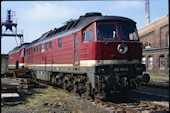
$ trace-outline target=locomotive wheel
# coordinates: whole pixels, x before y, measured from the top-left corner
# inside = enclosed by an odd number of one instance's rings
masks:
[[[59,86],[57,87],[63,88],[63,81],[64,77],[62,73],[58,73],[56,77],[57,78],[57,82],[55,83]]]
[[[76,94],[78,90],[78,87],[75,83],[73,89],[73,90]]]
[[[36,79],[36,75],[34,71],[32,70],[30,70],[30,72],[32,76],[31,77],[35,79]]]
[[[86,90],[85,94],[89,96],[92,96],[93,98],[94,94],[93,92],[94,92],[91,85],[90,81],[88,80],[86,83]]]
[[[74,84],[73,86],[73,82],[69,81],[68,80],[67,87],[68,92],[69,91],[73,90]]]
[[[63,84],[63,89],[67,90],[65,89],[67,89],[67,85],[66,80]]]
[[[69,74],[65,74],[63,80],[63,89],[68,90],[69,81],[70,79],[70,75]]]
[[[56,77],[53,75],[51,79],[51,81],[52,85],[56,85]]]

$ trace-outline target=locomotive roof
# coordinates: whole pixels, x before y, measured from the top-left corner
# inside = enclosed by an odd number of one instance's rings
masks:
[[[63,36],[65,36],[72,33],[79,31],[93,22],[102,21],[119,21],[128,22],[134,24],[136,24],[136,22],[130,19],[125,17],[115,16],[102,16],[102,14],[97,12],[93,12],[91,13],[87,13],[84,15],[79,17],[79,19],[73,20],[72,19],[68,21],[67,21],[65,25],[58,28],[56,28],[53,30],[51,30],[45,33],[39,38],[33,41],[27,48],[29,48],[40,44],[43,43],[59,38]]]
[[[29,48],[33,46],[31,45],[35,45],[34,44],[43,40],[46,38],[50,31],[49,31],[45,33],[41,36],[41,37],[31,42],[32,43],[25,48]]]
[[[16,47],[8,53],[9,55],[20,51],[22,49],[27,47],[30,43],[23,43],[25,44],[21,44],[21,45]]]

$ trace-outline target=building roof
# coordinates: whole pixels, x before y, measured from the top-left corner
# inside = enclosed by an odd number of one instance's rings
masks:
[[[138,29],[140,30],[145,28],[158,22],[159,21],[160,21],[165,18],[169,18],[169,15],[166,15],[152,22],[147,25],[142,27],[143,28]]]

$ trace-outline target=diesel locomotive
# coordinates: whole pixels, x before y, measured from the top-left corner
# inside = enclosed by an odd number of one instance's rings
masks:
[[[148,74],[142,74],[145,70],[145,65],[141,63],[142,53],[142,44],[139,39],[136,27],[136,22],[128,18],[116,16],[104,16],[100,13],[96,12],[91,12],[84,15],[75,20],[70,20],[66,22],[62,27],[56,28],[45,33],[39,38],[30,43],[25,43],[9,52],[9,68],[15,68],[17,64],[20,68],[24,66],[30,69],[33,69],[36,75],[36,78],[41,80],[50,81],[53,85],[61,87],[70,91],[74,91],[80,93],[84,93],[88,95],[93,95],[100,98],[104,97],[108,94],[119,93],[137,88],[141,83],[148,83],[150,78]]]

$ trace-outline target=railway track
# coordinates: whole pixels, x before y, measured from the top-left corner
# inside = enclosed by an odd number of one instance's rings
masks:
[[[149,82],[148,84],[143,84],[143,86],[150,87],[152,87],[164,89],[169,89],[169,83],[167,82],[151,82],[153,81]]]
[[[91,97],[84,94],[79,94],[72,91],[68,91],[61,88],[56,87],[51,85],[49,82],[45,82],[39,81],[39,85],[43,85],[55,88],[56,89],[62,90],[67,93],[78,96],[83,99],[85,99],[89,101],[98,106],[102,106],[100,105],[107,107],[105,108],[109,108],[113,111],[124,113],[156,113],[154,112],[159,113],[159,112],[162,113],[167,113],[169,111],[169,107],[145,101],[143,101],[127,97],[120,97],[116,98],[116,101],[110,100],[103,100],[96,98]]]
[[[152,96],[162,98],[168,100],[169,98],[169,96],[167,95],[156,94],[145,91],[133,91],[136,93],[140,93],[140,94]]]

